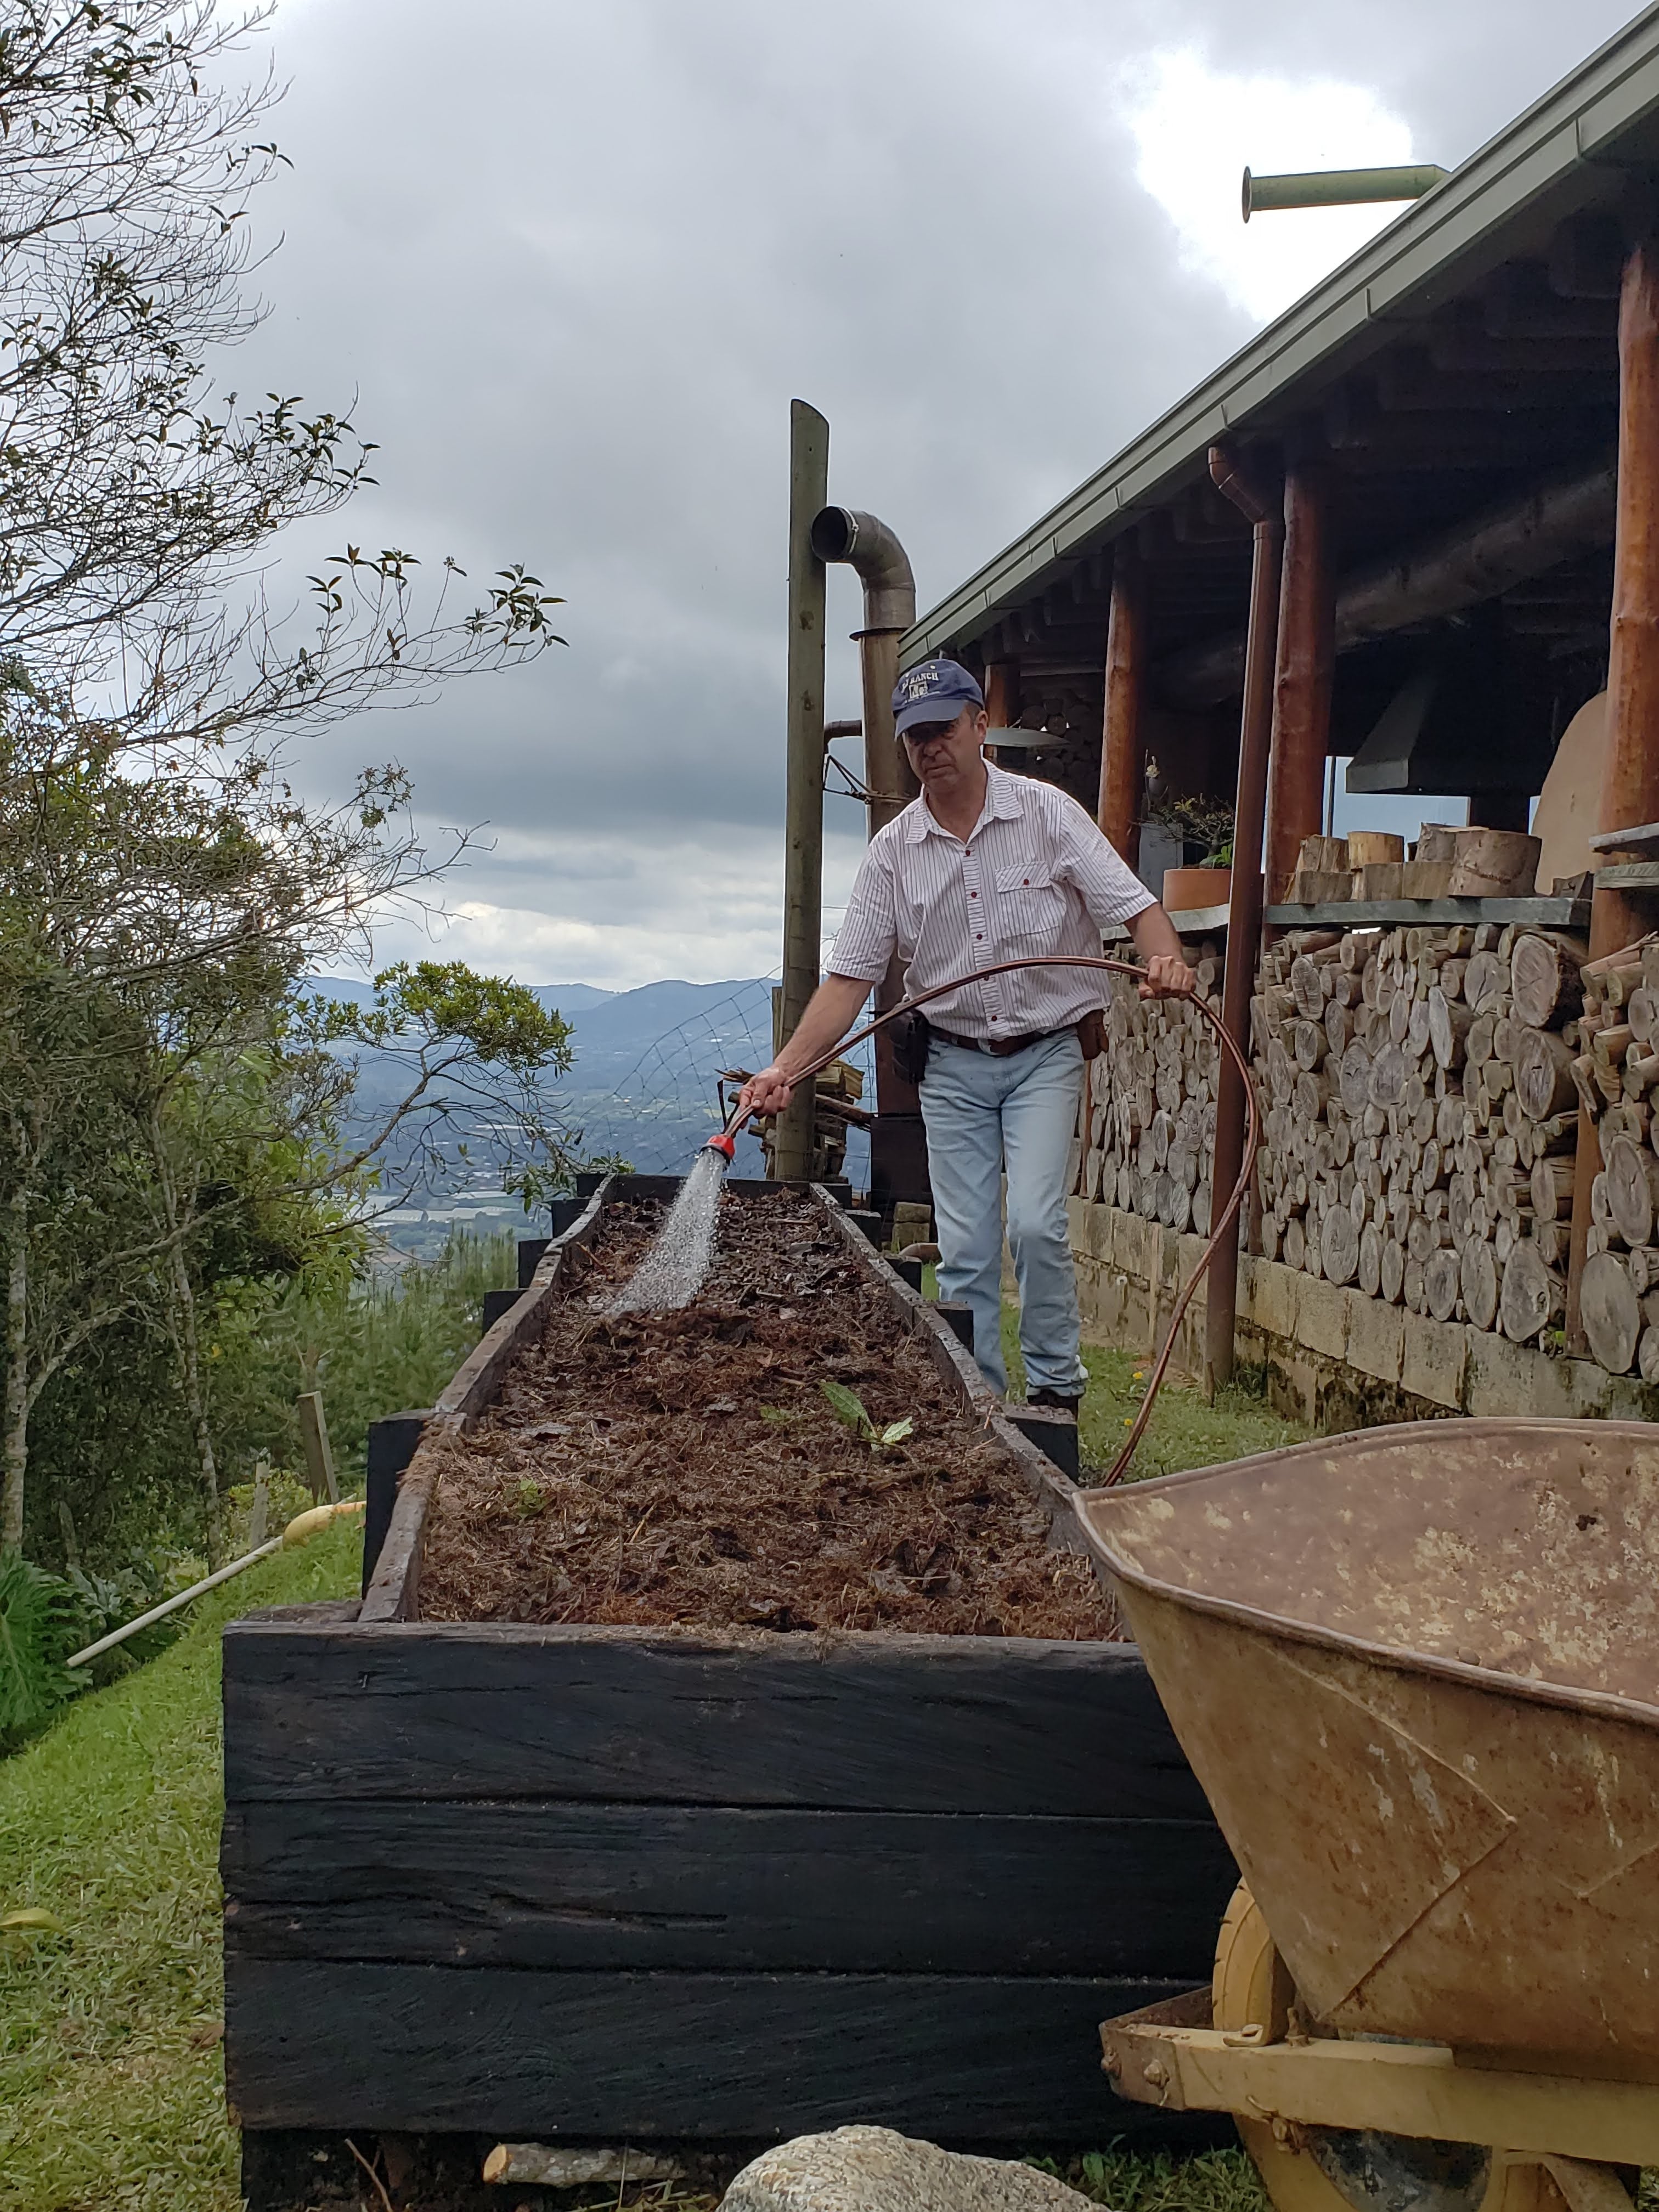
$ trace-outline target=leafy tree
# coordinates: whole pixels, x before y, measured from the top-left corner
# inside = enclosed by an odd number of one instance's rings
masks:
[[[423,611],[412,554],[349,546],[313,579],[309,614],[286,623],[257,590],[238,612],[231,587],[282,528],[335,513],[364,481],[372,450],[343,413],[272,393],[251,404],[213,387],[207,365],[258,325],[244,281],[257,258],[247,227],[252,198],[283,157],[267,132],[277,91],[269,74],[248,89],[233,89],[240,53],[271,11],[225,12],[212,0],[13,0],[0,33],[0,659],[61,714],[64,740],[192,748],[318,726],[371,701],[420,693],[447,676],[531,657],[551,643],[550,598],[519,563],[503,568],[473,606],[451,605],[459,570],[446,561]]]
[[[100,1337],[160,1347],[188,1434],[210,1548],[221,1548],[220,1481],[204,1322],[225,1283],[270,1284],[350,1262],[372,1160],[395,1132],[487,1121],[526,1190],[568,1164],[564,1137],[538,1108],[534,1075],[568,1064],[567,1032],[525,992],[434,963],[387,973],[368,1013],[323,1010],[300,992],[305,972],[356,940],[390,901],[418,897],[465,842],[434,859],[409,830],[406,781],[395,766],[365,770],[345,804],[320,809],[298,799],[280,768],[283,744],[365,705],[423,696],[448,678],[524,663],[553,645],[552,596],[517,562],[464,605],[459,569],[445,561],[426,594],[412,554],[347,544],[288,610],[272,607],[252,563],[284,527],[335,513],[364,481],[372,450],[344,414],[271,393],[251,406],[213,386],[207,363],[251,331],[249,202],[282,156],[265,132],[276,88],[233,89],[239,51],[269,12],[225,13],[213,0],[15,0],[0,27],[0,1273],[6,1285],[0,1547],[22,1540],[33,1412],[96,1362]],[[354,1042],[402,1054],[407,1079],[366,1137],[342,1141]]]

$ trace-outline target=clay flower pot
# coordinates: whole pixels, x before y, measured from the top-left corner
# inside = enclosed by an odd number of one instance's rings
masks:
[[[1226,867],[1184,866],[1164,872],[1162,901],[1165,909],[1171,912],[1213,908],[1228,904],[1231,888],[1231,869]]]

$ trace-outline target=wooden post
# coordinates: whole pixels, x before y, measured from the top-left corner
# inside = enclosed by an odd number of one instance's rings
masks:
[[[1334,658],[1334,585],[1328,549],[1328,478],[1319,462],[1306,460],[1292,465],[1285,483],[1282,601],[1279,628],[1267,805],[1267,895],[1269,904],[1285,899],[1303,841],[1321,830]]]
[[[320,1393],[305,1393],[297,1397],[296,1407],[303,1448],[307,1460],[310,1486],[314,1497],[337,1503],[339,1492]]]
[[[1607,685],[1607,736],[1599,822],[1603,833],[1659,820],[1659,237],[1646,235],[1633,246],[1626,261],[1619,308],[1620,415],[1613,575]],[[1569,1351],[1587,1350],[1580,1318],[1580,1289],[1590,1220],[1590,1189],[1601,1163],[1595,1126],[1581,1105],[1574,1189],[1566,1321]],[[1592,901],[1589,951],[1595,959],[1638,939],[1649,924],[1650,912],[1641,898],[1598,884]]]
[[[819,981],[822,894],[825,567],[811,549],[811,520],[827,502],[829,424],[817,410],[799,399],[792,401],[789,527],[785,903],[780,1026],[785,1040],[793,1032]],[[775,1160],[778,1177],[800,1179],[810,1172],[814,1139],[815,1106],[812,1085],[801,1086],[777,1124]]]
[[[1261,932],[1263,842],[1284,536],[1284,521],[1243,474],[1229,448],[1212,447],[1209,466],[1215,483],[1253,523],[1254,544],[1236,801],[1228,943],[1224,980],[1223,1015],[1229,1032],[1248,1059],[1249,1049],[1249,1013]],[[1209,1270],[1206,1287],[1206,1386],[1212,1394],[1230,1378],[1233,1364],[1237,1264],[1237,1235],[1224,1238]],[[1243,1163],[1246,1103],[1243,1082],[1229,1058],[1221,1062],[1212,1176],[1214,1205],[1219,1209],[1237,1179]]]
[[[1106,653],[1103,749],[1097,821],[1103,834],[1133,870],[1138,865],[1139,816],[1145,774],[1144,708],[1147,659],[1145,569],[1133,532],[1119,538],[1115,546]]]
[[[1009,660],[998,660],[987,664],[983,687],[988,725],[991,729],[1015,727],[1020,708],[1018,663]]]

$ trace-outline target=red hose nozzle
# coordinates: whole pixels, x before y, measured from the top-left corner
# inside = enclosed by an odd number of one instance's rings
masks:
[[[735,1136],[723,1132],[708,1139],[706,1148],[713,1149],[723,1154],[729,1164],[735,1159]]]

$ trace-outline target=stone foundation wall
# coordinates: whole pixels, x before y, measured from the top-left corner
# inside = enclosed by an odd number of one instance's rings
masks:
[[[1466,1323],[1442,1322],[1256,1255],[1240,1255],[1237,1346],[1239,1359],[1265,1366],[1270,1400],[1284,1415],[1333,1431],[1388,1421],[1457,1414],[1659,1419],[1659,1388],[1610,1374],[1595,1362],[1556,1357]],[[1146,1355],[1160,1343],[1176,1297],[1201,1256],[1205,1241],[1108,1205],[1073,1197],[1068,1206],[1085,1340]],[[1204,1291],[1200,1286],[1183,1323],[1176,1363],[1194,1379],[1203,1369]]]

